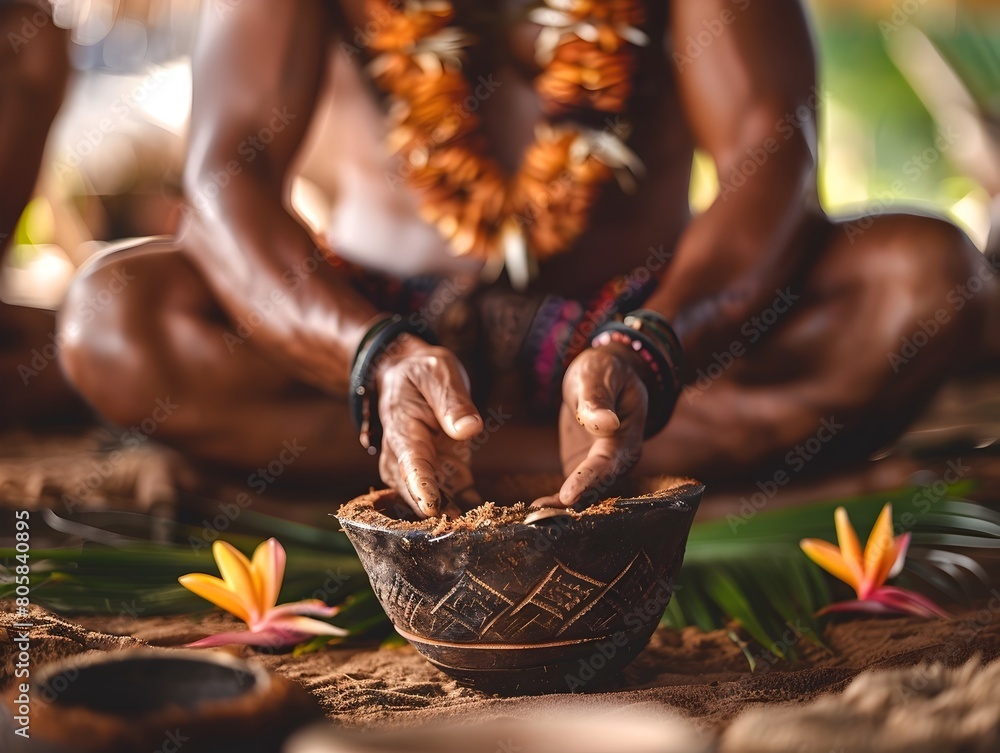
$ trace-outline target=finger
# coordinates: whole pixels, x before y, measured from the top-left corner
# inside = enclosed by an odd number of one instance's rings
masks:
[[[461,509],[467,510],[482,504],[482,499],[475,487],[473,475],[469,466],[467,453],[456,454],[456,452],[442,453],[439,465],[441,472],[441,483],[442,491],[448,494]],[[464,448],[455,448],[459,450]]]
[[[562,503],[558,494],[554,494],[552,495],[548,495],[537,498],[531,505],[532,508],[561,508],[566,507]]]
[[[611,486],[638,461],[642,443],[623,442],[618,439],[601,438],[595,441],[585,459],[570,473],[559,492],[559,500],[565,506],[570,506],[578,503],[586,497],[592,497],[591,501],[595,502],[608,492]]]
[[[568,475],[558,493],[560,503],[566,507],[577,503],[584,492],[600,483],[601,479],[609,482],[613,476],[614,456],[617,446],[610,440],[602,438],[595,441],[586,456]]]
[[[575,417],[577,422],[595,436],[610,436],[618,430],[621,424],[616,410],[617,390],[613,389],[607,378],[609,375],[606,367],[593,368],[599,364],[589,361],[580,364],[570,377],[564,400],[570,405],[575,407]]]
[[[383,443],[382,451],[378,460],[378,473],[385,485],[395,490],[402,502],[399,509],[394,509],[391,516],[402,520],[408,517],[406,511],[401,507],[407,507],[414,513],[419,521],[426,517],[415,499],[410,495],[410,491],[403,482],[403,478],[399,474],[399,460],[387,444]]]
[[[448,436],[459,441],[467,440],[483,431],[483,421],[470,396],[467,377],[460,364],[452,357],[438,359],[439,368],[422,372],[416,378],[418,387],[432,409],[439,424]]]
[[[403,519],[408,518],[404,506],[411,509],[418,519],[423,519],[425,515],[404,484],[399,472],[399,464],[395,454],[385,443],[379,458],[379,473],[382,480],[386,485],[396,490],[403,503],[396,503],[399,509],[395,509],[390,513],[392,517]]]
[[[441,494],[435,479],[435,473],[434,466],[431,460],[415,452],[407,452],[399,458],[400,475],[407,490],[424,516],[431,517],[438,515],[441,509]]]
[[[441,505],[441,497],[435,474],[437,456],[430,429],[418,419],[395,423],[392,430],[386,433],[385,442],[397,459],[397,470],[400,487],[407,492],[415,505],[415,509],[423,516],[435,516],[439,514]]]
[[[616,398],[604,383],[586,379],[580,386],[575,415],[577,421],[592,434],[602,437],[611,436],[618,430],[621,424],[615,409]]]

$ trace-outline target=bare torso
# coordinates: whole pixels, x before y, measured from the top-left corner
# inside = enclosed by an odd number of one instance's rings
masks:
[[[364,0],[343,0],[332,25],[344,29],[332,47],[328,79],[331,92],[323,101],[330,111],[322,129],[323,147],[319,150],[330,162],[315,169],[329,171],[335,200],[328,232],[330,245],[353,261],[400,274],[440,273],[469,268],[471,261],[452,257],[436,230],[417,215],[418,195],[397,177],[401,167],[384,146],[385,116],[373,88],[362,68],[371,56],[364,48],[367,18]],[[691,135],[681,115],[673,71],[663,44],[654,43],[645,53],[645,65],[637,83],[629,145],[643,162],[647,172],[634,195],[624,194],[614,182],[608,185],[592,217],[590,229],[569,249],[541,266],[540,288],[569,295],[586,295],[616,274],[622,274],[642,264],[653,248],[671,250],[689,218],[688,190],[693,149]],[[489,44],[492,60],[483,59],[484,43],[471,48],[465,74],[472,80],[487,82],[477,103],[491,150],[508,174],[515,170],[534,133],[535,126],[542,118],[531,80],[538,69],[532,54],[539,27],[525,20],[492,24],[498,36]],[[654,40],[664,40],[664,23],[661,17],[650,35]],[[618,130],[624,122],[607,121],[601,127]],[[509,17],[519,14],[516,0],[505,13]]]
[[[608,185],[580,242],[542,266],[539,290],[583,298],[610,278],[644,263],[652,247],[672,255],[671,266],[643,305],[671,322],[683,346],[690,384],[667,428],[644,443],[648,388],[633,348],[585,348],[554,383],[563,390],[558,426],[497,428],[474,462],[503,472],[563,469],[560,503],[569,504],[598,480],[624,472],[641,451],[640,472],[694,475],[759,474],[834,419],[844,424],[823,458],[865,457],[905,425],[945,377],[977,351],[984,305],[964,305],[904,370],[888,358],[970,280],[985,273],[981,256],[957,229],[938,220],[899,215],[865,219],[863,227],[806,221],[816,204],[815,56],[801,0],[649,0],[646,30],[653,42],[640,58],[630,113],[635,131],[628,140],[647,172],[631,197]],[[364,0],[324,8],[320,0],[261,0],[235,4],[225,17],[207,12],[196,52],[191,136],[183,184],[194,208],[176,242],[144,245],[102,258],[77,278],[64,306],[61,363],[75,386],[110,419],[124,426],[143,421],[157,398],[171,394],[185,407],[155,435],[202,458],[247,468],[269,463],[283,438],[298,437],[311,451],[294,469],[330,474],[376,471],[346,416],[351,370],[380,310],[337,266],[315,263],[315,239],[281,202],[298,154],[299,170],[331,194],[332,220],[326,228],[335,249],[365,265],[407,275],[457,268],[434,229],[418,219],[417,196],[389,177],[399,170],[383,147],[387,119],[362,71],[366,58]],[[377,471],[422,514],[431,514],[445,493],[454,498],[475,489],[463,442],[487,427],[471,398],[465,373],[452,350],[406,336],[387,348],[374,375],[384,433]],[[495,81],[480,99],[485,135],[501,167],[514,172],[540,118],[533,80],[532,40],[538,28],[485,13],[500,0],[458,0],[456,23],[479,36],[464,67],[467,79]],[[744,179],[695,217],[689,213],[688,188],[695,140],[725,181]],[[259,160],[238,162],[242,140],[266,127],[283,107],[292,117]],[[90,302],[126,268],[136,281],[96,318]],[[676,62],[665,40],[684,52],[709,34],[693,64]],[[320,148],[303,148],[308,124]],[[477,338],[492,355],[492,338]]]

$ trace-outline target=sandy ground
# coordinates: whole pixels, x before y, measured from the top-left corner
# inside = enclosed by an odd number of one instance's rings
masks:
[[[796,663],[784,662],[758,650],[756,671],[751,672],[741,649],[722,630],[704,633],[693,627],[678,631],[660,628],[647,648],[616,683],[587,694],[593,702],[614,707],[651,703],[679,710],[701,727],[720,730],[742,711],[756,704],[803,703],[827,693],[838,693],[860,672],[871,669],[891,669],[938,662],[954,667],[978,655],[988,662],[1000,657],[1000,611],[987,609],[963,611],[953,623],[912,618],[857,618],[831,623],[825,636],[829,652],[788,634],[802,658]],[[271,670],[301,684],[317,697],[329,718],[346,727],[405,725],[444,719],[496,718],[515,713],[520,707],[558,706],[567,697],[497,698],[461,686],[426,662],[411,647],[391,648],[367,647],[329,649],[300,657],[262,654],[252,649],[233,649],[248,658],[256,658]],[[239,623],[226,616],[213,614],[197,621],[189,617],[135,618],[76,618],[74,622],[96,633],[127,635],[154,646],[177,646],[219,630],[236,628]]]
[[[613,685],[589,689],[583,700],[597,709],[651,708],[680,714],[713,740],[731,728],[734,719],[760,708],[788,713],[849,696],[851,685],[862,672],[914,668],[919,678],[933,662],[956,668],[976,656],[987,662],[1000,658],[1000,591],[996,600],[959,612],[953,623],[907,618],[853,618],[830,622],[824,637],[828,651],[788,633],[800,657],[796,663],[778,661],[757,648],[757,669],[751,673],[745,656],[725,631],[658,630],[648,648]],[[359,729],[406,727],[444,721],[494,720],[531,714],[557,714],[561,708],[580,704],[580,697],[497,698],[463,687],[433,668],[412,649],[369,645],[325,650],[300,657],[232,648],[308,689],[338,728]],[[0,508],[65,506],[66,492],[96,508],[124,498],[134,510],[171,500],[169,465],[152,446],[119,456],[109,467],[106,439],[92,431],[81,435],[37,437],[24,432],[0,435]],[[917,475],[932,473],[959,457],[981,483],[975,497],[992,504],[1000,500],[1000,457],[989,449],[1000,425],[1000,393],[994,388],[941,396],[939,414],[903,437],[896,453],[848,472],[795,484],[771,502],[776,506],[896,487]],[[40,666],[59,657],[94,651],[112,651],[146,645],[172,647],[239,625],[233,618],[220,614],[152,618],[56,616],[38,611],[33,660]],[[331,505],[328,496],[321,506],[307,500],[291,506],[286,499],[259,499],[257,509],[309,523],[325,522]],[[9,611],[0,603],[0,693],[11,684],[13,651]],[[713,489],[702,506],[702,518],[738,509],[741,490]],[[892,698],[903,695],[912,682],[887,675]],[[932,751],[1000,751],[1000,741],[995,748],[940,746]],[[997,733],[1000,720],[979,714],[982,723]],[[964,700],[963,713],[976,711],[980,700]]]

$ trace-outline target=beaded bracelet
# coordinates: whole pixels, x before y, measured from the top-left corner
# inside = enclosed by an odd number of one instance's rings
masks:
[[[649,390],[649,404],[643,438],[649,438],[659,433],[667,424],[673,412],[679,393],[675,367],[655,339],[641,329],[616,321],[607,324],[601,328],[591,341],[591,347],[600,347],[616,342],[626,345],[637,354],[646,365],[654,383],[646,386],[655,388]]]
[[[400,335],[409,334],[419,337],[431,344],[437,344],[436,340],[426,327],[420,328],[409,322],[400,315],[385,314],[376,318],[363,337],[354,358],[351,371],[348,398],[351,417],[359,436],[360,443],[371,456],[377,454],[381,445],[382,426],[378,414],[377,387],[375,377],[377,362]]]
[[[664,355],[670,363],[674,389],[679,391],[682,384],[682,373],[683,351],[678,337],[667,319],[657,312],[647,309],[638,309],[628,314],[624,319],[624,324],[638,331],[642,331],[657,341]]]

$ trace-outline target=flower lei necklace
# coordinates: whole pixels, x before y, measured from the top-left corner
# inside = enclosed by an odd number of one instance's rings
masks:
[[[461,71],[465,48],[474,40],[465,30],[451,25],[455,9],[449,0],[367,0],[370,14],[381,21],[369,44],[378,54],[368,67],[373,80],[391,96],[389,146],[408,166],[407,182],[421,194],[420,216],[437,228],[455,255],[484,259],[487,275],[497,276],[505,266],[512,284],[523,289],[534,272],[536,261],[565,251],[586,227],[601,185],[615,175],[625,191],[634,187],[634,175],[642,174],[642,164],[613,131],[596,131],[568,120],[573,114],[621,115],[631,94],[638,48],[650,42],[638,27],[646,20],[641,0],[549,0],[529,13],[529,19],[543,27],[536,43],[536,58],[543,67],[533,83],[547,121],[539,125],[516,173],[508,178],[494,159],[487,155],[479,117],[465,103],[476,96]]]

